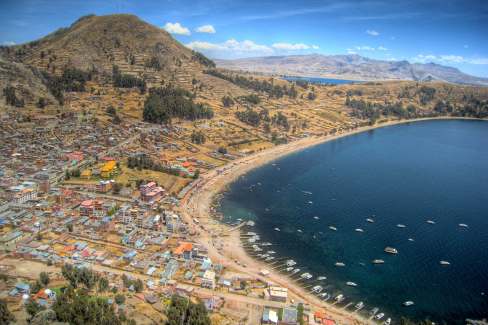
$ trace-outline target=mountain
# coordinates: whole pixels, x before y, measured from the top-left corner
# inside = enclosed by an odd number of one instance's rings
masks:
[[[357,55],[334,55],[328,56],[316,54],[306,55],[277,56],[246,58],[231,60],[215,60],[218,66],[226,69],[259,72],[269,74],[339,78],[357,80],[414,80],[418,81],[431,80],[437,80],[461,84],[488,85],[488,78],[480,78],[463,73],[457,69],[432,63],[425,64],[411,63],[407,61],[387,61],[371,59]]]

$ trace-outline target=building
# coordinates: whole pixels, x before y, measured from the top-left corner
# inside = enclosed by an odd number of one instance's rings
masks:
[[[114,181],[113,180],[103,181],[103,180],[99,182],[96,187],[97,192],[104,193],[106,193],[112,189]]]
[[[109,178],[113,176],[115,172],[116,168],[116,161],[115,161],[112,160],[105,163],[104,164],[101,168],[100,171],[100,176],[103,178]]]
[[[155,182],[150,182],[140,186],[141,200],[148,203],[153,203],[160,200],[164,194],[164,189],[156,184]]]
[[[103,201],[99,200],[84,200],[80,205],[80,215],[83,216],[101,216],[103,213]]]
[[[173,255],[178,258],[182,258],[186,260],[188,260],[192,259],[193,255],[193,244],[191,243],[185,242],[181,242],[178,247],[176,247],[173,251]]]
[[[12,186],[8,189],[12,202],[16,204],[22,204],[31,200],[37,199],[38,188],[37,183],[25,181],[21,184],[16,186]]]
[[[282,318],[279,324],[288,325],[295,325],[297,324],[298,312],[296,308],[292,307],[285,307],[283,310]]]
[[[215,289],[215,272],[211,270],[208,270],[204,272],[202,279],[201,286],[207,288],[211,289]]]
[[[270,300],[275,301],[281,302],[285,302],[287,301],[288,289],[286,288],[275,286],[271,286],[269,289],[269,294]]]
[[[15,244],[23,238],[24,234],[23,232],[19,231],[12,231],[10,232],[5,234],[1,236],[0,237],[0,248],[6,250],[13,248]]]
[[[265,307],[263,313],[262,317],[261,324],[278,324],[278,313],[276,310]]]

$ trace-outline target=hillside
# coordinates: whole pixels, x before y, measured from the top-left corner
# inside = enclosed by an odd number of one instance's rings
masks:
[[[333,55],[329,56],[314,54],[309,55],[277,56],[248,58],[232,60],[215,60],[219,67],[230,69],[281,75],[327,77],[356,80],[413,80],[417,81],[430,80],[436,80],[462,84],[483,85],[488,85],[488,79],[471,76],[461,72],[457,69],[432,63],[425,64],[411,63],[407,61],[384,61],[371,59],[357,55]]]

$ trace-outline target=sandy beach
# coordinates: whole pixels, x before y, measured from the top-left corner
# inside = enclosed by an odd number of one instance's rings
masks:
[[[382,127],[425,120],[444,119],[457,119],[452,117],[443,118],[425,118],[410,120],[389,121],[378,125],[361,127],[348,132],[320,137],[311,137],[298,140],[287,144],[274,147],[234,161],[224,166],[211,171],[200,177],[193,185],[191,189],[181,201],[180,206],[180,211],[183,218],[196,233],[195,240],[208,248],[209,255],[214,262],[222,264],[229,269],[237,271],[246,275],[289,288],[289,297],[297,302],[302,301],[311,305],[316,309],[320,308],[342,324],[372,324],[376,323],[355,313],[322,301],[287,276],[272,269],[269,264],[256,260],[249,256],[242,245],[240,231],[220,223],[212,217],[211,205],[215,196],[223,191],[227,185],[249,171],[291,153],[311,147],[332,140]],[[264,269],[270,271],[269,276],[263,277],[259,272]],[[198,224],[193,221],[198,218]]]

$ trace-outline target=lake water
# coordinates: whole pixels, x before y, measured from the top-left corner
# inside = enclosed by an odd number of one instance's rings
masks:
[[[319,77],[303,77],[285,76],[283,79],[290,81],[302,80],[305,81],[312,83],[321,84],[332,84],[337,85],[344,84],[361,83],[361,81],[348,80],[342,79],[321,78]]]
[[[300,273],[309,272],[316,278],[321,275],[327,276],[327,280],[321,283],[327,291],[335,295],[342,293],[347,297],[345,303],[363,301],[366,305],[364,314],[376,306],[396,321],[402,316],[417,319],[443,320],[451,324],[461,324],[465,318],[480,318],[488,316],[488,122],[464,120],[440,120],[418,122],[381,128],[332,141],[292,154],[252,171],[232,184],[221,200],[220,210],[226,222],[235,222],[237,218],[256,221],[253,230],[261,236],[261,242],[270,242],[277,257],[293,258],[301,269]],[[391,256],[383,251],[386,246],[395,247],[399,253]],[[408,300],[415,301],[415,306],[403,307],[402,303]],[[372,259],[383,259],[386,264],[372,265]],[[358,283],[357,287],[346,286],[347,281]],[[346,267],[335,267],[336,262],[344,262]],[[441,259],[450,262],[449,266],[440,265]],[[370,224],[365,218],[373,218],[375,222]],[[329,230],[330,225],[337,227],[337,231]],[[459,227],[460,223],[467,224],[469,228]],[[361,228],[365,232],[356,232],[355,228]],[[316,283],[310,280],[307,285]]]

